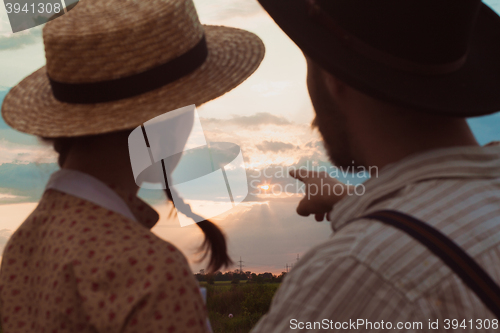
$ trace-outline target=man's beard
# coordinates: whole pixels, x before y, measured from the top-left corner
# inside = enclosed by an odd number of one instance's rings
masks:
[[[312,125],[318,129],[322,137],[324,147],[331,162],[338,167],[347,170],[351,171],[362,165],[361,161],[355,159],[354,145],[348,132],[347,118],[342,112],[336,100],[332,97],[327,88],[323,75],[323,70],[313,62],[308,59],[308,73],[307,80],[310,97],[315,110],[316,116]]]
[[[323,145],[332,164],[342,169],[350,170],[358,164],[353,155],[350,148],[351,147],[349,138],[345,130],[345,125],[340,119],[336,119],[335,124],[318,124],[318,128],[323,140]]]
[[[339,168],[351,171],[356,168],[361,164],[355,158],[353,152],[353,146],[347,131],[347,118],[340,112],[339,108],[334,100],[329,99],[327,104],[316,105],[315,108],[316,116],[313,122],[312,126],[317,128],[322,138],[323,145],[329,158],[330,162]]]

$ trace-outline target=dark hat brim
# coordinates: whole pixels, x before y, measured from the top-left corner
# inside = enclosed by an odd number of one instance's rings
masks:
[[[330,31],[311,19],[308,15],[304,0],[258,0],[263,7],[280,27],[298,46],[306,55],[327,71],[353,87],[375,98],[405,107],[428,112],[459,117],[475,117],[500,111],[500,17],[486,5],[482,4],[471,39],[470,48],[465,64],[458,70],[452,73],[441,75],[421,75],[394,69],[363,56],[352,49],[345,46]]]

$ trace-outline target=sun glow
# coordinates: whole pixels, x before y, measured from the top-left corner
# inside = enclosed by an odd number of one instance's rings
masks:
[[[268,190],[270,186],[266,184],[265,185],[261,185],[260,188],[266,190]]]

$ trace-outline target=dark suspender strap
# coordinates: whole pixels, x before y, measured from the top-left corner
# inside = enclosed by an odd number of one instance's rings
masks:
[[[500,318],[500,288],[495,282],[469,255],[450,239],[439,231],[431,226],[413,217],[397,211],[389,210],[380,210],[360,218],[374,219],[399,229],[403,231],[424,245],[437,256],[456,273],[469,288],[475,293],[497,318]]]

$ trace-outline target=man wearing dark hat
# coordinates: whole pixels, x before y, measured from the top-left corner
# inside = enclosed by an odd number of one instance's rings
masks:
[[[300,215],[315,214],[318,221],[327,216],[334,232],[328,240],[309,251],[287,276],[274,298],[270,310],[255,327],[253,332],[384,330],[404,331],[455,330],[466,332],[498,330],[500,265],[500,146],[493,144],[479,147],[464,118],[489,114],[500,111],[500,17],[479,0],[259,0],[267,12],[305,54],[308,67],[307,84],[316,114],[315,123],[321,133],[330,158],[339,167],[358,166],[373,170],[371,179],[364,183],[365,194],[340,198],[325,194],[302,200],[297,210]],[[299,174],[292,175],[307,184],[336,183],[333,179],[320,179],[310,172],[307,177]]]

